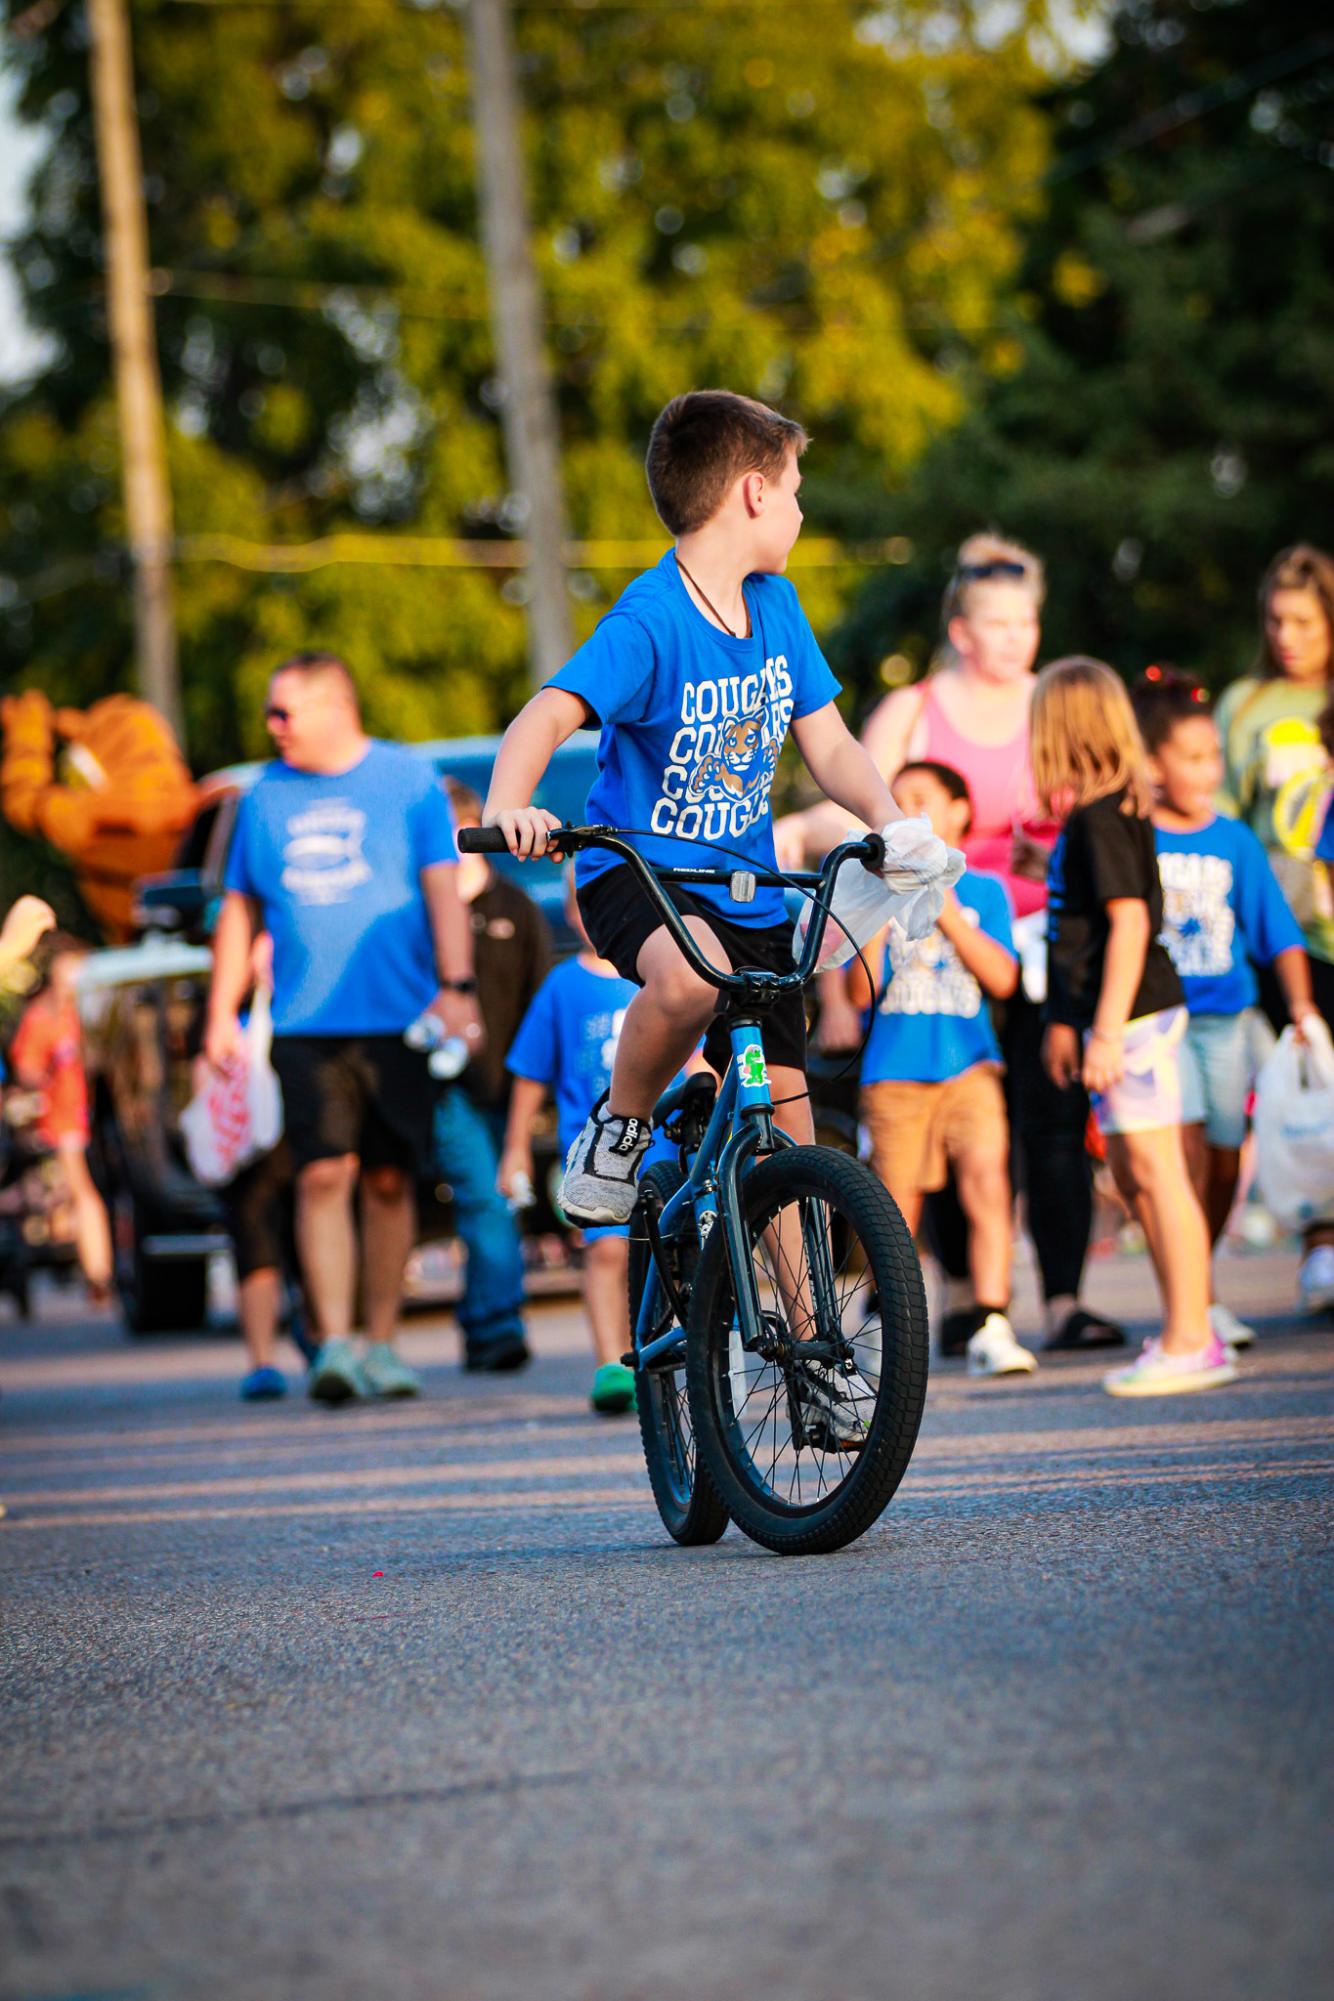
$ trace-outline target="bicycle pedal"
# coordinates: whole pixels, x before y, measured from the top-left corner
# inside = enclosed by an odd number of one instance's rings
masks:
[[[620,1365],[628,1369],[633,1370],[637,1367],[637,1357],[634,1351],[630,1350],[620,1356]]]

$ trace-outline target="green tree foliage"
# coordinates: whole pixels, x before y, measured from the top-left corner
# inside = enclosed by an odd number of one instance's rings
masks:
[[[217,540],[298,543],[348,527],[499,540],[522,529],[506,491],[475,199],[466,41],[459,13],[429,0],[285,0],[283,5],[135,0],[130,9],[178,537],[178,600],[191,748],[201,764],[259,745],[257,689],[277,653],[314,640],[346,649],[362,676],[373,727],[412,736],[495,726],[524,691],[522,581],[502,570],[346,564],[275,578],[216,561]],[[993,329],[1006,318],[1047,152],[1038,0],[989,33],[996,9],[823,0],[517,6],[534,228],[557,376],[573,532],[584,538],[656,537],[640,466],[651,416],[673,392],[718,381],[783,403],[814,431],[807,483],[810,529],[854,546],[930,441],[963,416],[965,382],[1008,364]],[[82,7],[70,0],[16,44],[24,115],[52,129],[31,227],[12,253],[30,315],[57,343],[50,366],[0,403],[0,573],[14,580],[0,618],[0,676],[20,673],[77,702],[127,682],[129,655],[116,437],[101,289],[101,234]],[[865,572],[834,564],[802,573],[816,622],[831,624]],[[625,582],[625,567],[576,576],[582,630]]]
[[[980,525],[1002,526],[1046,555],[1050,575],[1045,652],[1092,651],[1133,676],[1154,659],[1175,661],[1221,686],[1254,657],[1256,583],[1271,554],[1288,543],[1334,536],[1334,148],[1329,141],[1334,85],[1334,35],[1301,0],[1129,0],[1116,13],[1108,58],[1047,100],[1058,136],[1044,215],[1031,232],[1013,323],[1013,371],[969,382],[973,406],[962,424],[933,443],[899,496],[877,511],[882,528],[913,539],[913,561],[877,576],[833,639],[835,657],[869,703],[888,655],[890,676],[925,663],[935,642],[939,598],[959,539]]]

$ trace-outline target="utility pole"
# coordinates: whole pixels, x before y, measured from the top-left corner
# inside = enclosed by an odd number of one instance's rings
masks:
[[[539,687],[569,658],[572,643],[565,561],[566,526],[555,398],[544,347],[540,294],[531,252],[520,130],[521,113],[508,0],[472,0],[468,11],[482,234],[488,269],[491,319],[502,393],[502,414],[509,482],[524,504],[523,528],[531,551],[527,571],[530,676]]]
[[[133,574],[137,675],[141,693],[162,712],[184,745],[171,574],[172,514],[166,464],[161,392],[148,285],[147,232],[125,0],[87,0],[91,40],[91,72],[104,225],[108,307],[121,444],[123,490]]]

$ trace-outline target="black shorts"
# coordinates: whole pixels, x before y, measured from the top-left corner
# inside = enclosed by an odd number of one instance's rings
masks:
[[[296,1170],[321,1159],[355,1155],[363,1167],[395,1167],[415,1175],[429,1168],[437,1087],[429,1071],[427,1053],[410,1049],[399,1035],[346,1036],[274,1036],[271,1058],[282,1088],[285,1132]]]
[[[234,1252],[237,1277],[243,1280],[258,1270],[295,1272],[294,1211],[295,1170],[288,1140],[285,1135],[272,1150],[248,1164],[221,1192]]]
[[[578,889],[578,908],[597,954],[609,960],[622,976],[642,986],[637,963],[644,944],[662,922],[628,866],[619,865]],[[786,974],[794,970],[791,923],[759,928],[737,924],[701,902],[682,885],[664,884],[665,892],[678,911],[704,919],[718,938],[732,967],[755,967]],[[767,1063],[805,1071],[807,1038],[804,996],[796,991],[785,995],[762,1016]],[[704,1058],[721,1075],[730,1060],[731,1048],[725,1013],[730,1001],[720,994],[718,1014],[705,1036]]]

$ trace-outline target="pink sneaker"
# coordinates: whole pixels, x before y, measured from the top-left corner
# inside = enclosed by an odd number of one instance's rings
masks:
[[[1104,1390],[1113,1395],[1130,1397],[1186,1393],[1223,1386],[1236,1380],[1238,1371],[1232,1354],[1217,1337],[1213,1336],[1203,1348],[1184,1355],[1170,1355],[1164,1352],[1160,1338],[1155,1337],[1145,1342],[1140,1354],[1132,1364],[1109,1373],[1103,1380]]]

